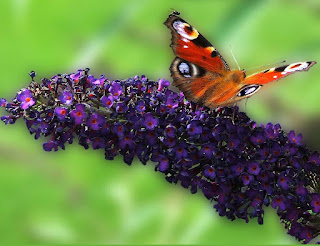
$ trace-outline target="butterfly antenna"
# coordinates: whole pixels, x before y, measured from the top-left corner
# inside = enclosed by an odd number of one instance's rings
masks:
[[[267,67],[275,66],[286,62],[288,60],[283,60],[283,61],[271,64],[263,65],[258,66],[247,69],[246,70],[246,71],[256,69],[256,68]]]
[[[248,98],[246,98],[245,105],[245,112],[247,110],[247,106]]]
[[[234,55],[231,45],[229,45],[230,50],[234,60],[235,60],[235,61],[237,65],[239,70],[241,70],[241,69]]]

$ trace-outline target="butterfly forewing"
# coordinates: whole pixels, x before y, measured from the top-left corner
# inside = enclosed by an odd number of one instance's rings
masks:
[[[291,64],[278,67],[271,68],[255,74],[249,76],[245,78],[245,83],[248,84],[256,84],[263,85],[273,81],[275,81],[291,74],[295,72],[302,71],[306,71],[312,66],[317,63],[314,61],[306,61],[308,62],[303,62],[293,63]]]
[[[199,32],[188,23],[181,18],[175,13],[168,16],[168,18],[164,24],[172,31],[172,42],[171,46],[176,56],[188,61],[210,71],[222,74],[229,70],[229,67],[226,62],[217,50],[213,47],[211,43],[204,38]]]

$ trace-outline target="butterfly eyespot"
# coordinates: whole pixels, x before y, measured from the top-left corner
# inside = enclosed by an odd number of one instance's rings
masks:
[[[182,62],[178,65],[178,69],[182,76],[183,75],[185,77],[191,77],[191,71],[190,67],[187,63],[183,62]]]
[[[172,67],[176,67],[175,68],[180,74],[186,78],[195,77],[200,77],[204,75],[206,71],[202,68],[192,63],[176,58],[173,62],[172,65]]]
[[[173,28],[174,28],[182,37],[187,39],[188,40],[193,40],[197,38],[199,34],[197,31],[198,30],[193,29],[188,23],[182,22],[181,20],[177,20],[172,23]]]
[[[259,90],[262,86],[260,85],[249,85],[251,86],[247,86],[241,89],[237,95],[239,97],[247,97],[253,94]]]

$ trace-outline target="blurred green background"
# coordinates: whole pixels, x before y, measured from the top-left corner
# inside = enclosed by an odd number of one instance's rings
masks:
[[[0,64],[1,78],[0,97],[11,99],[15,92],[29,83],[28,71],[34,70],[38,73],[37,80],[59,73],[69,73],[81,68],[90,67],[91,73],[97,76],[103,74],[112,79],[120,79],[136,75],[144,74],[151,79],[170,78],[169,67],[174,56],[169,46],[171,37],[168,29],[162,24],[173,9],[180,11],[183,17],[216,46],[232,68],[237,68],[230,51],[231,47],[241,67],[246,69],[287,59],[288,63],[309,60],[320,61],[320,0],[246,1],[155,1],[127,1],[1,0],[0,5],[1,13]],[[21,121],[13,126],[0,125],[0,243],[99,243],[116,244],[120,243],[193,244],[222,244],[226,243],[261,244],[289,244],[297,242],[286,234],[273,209],[267,209],[264,226],[259,226],[255,220],[248,224],[240,221],[231,222],[218,216],[210,204],[201,194],[193,195],[181,187],[168,184],[160,173],[153,172],[153,164],[144,167],[136,160],[130,168],[119,158],[113,161],[105,161],[103,151],[85,150],[75,144],[68,146],[66,151],[47,153],[42,150],[42,140],[36,141],[28,133]],[[251,118],[262,123],[280,123],[286,131],[293,129],[304,134],[305,143],[312,149],[320,151],[320,98],[319,63],[306,73],[299,73],[267,86],[241,106]]]

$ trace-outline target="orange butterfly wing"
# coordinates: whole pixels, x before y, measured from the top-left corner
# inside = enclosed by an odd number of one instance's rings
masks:
[[[278,67],[271,68],[255,74],[249,76],[245,78],[244,82],[247,84],[254,84],[263,85],[273,81],[275,81],[291,74],[295,72],[302,71],[306,71],[312,66],[317,63],[314,61],[306,61],[308,62],[303,62],[293,63],[291,64]]]
[[[172,13],[164,23],[171,31],[172,37],[172,41],[171,46],[176,56],[208,70],[214,72],[222,74],[230,70],[228,65],[218,51],[213,47],[211,43],[204,38],[200,33],[189,24],[181,18],[174,13]]]

